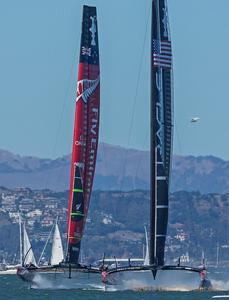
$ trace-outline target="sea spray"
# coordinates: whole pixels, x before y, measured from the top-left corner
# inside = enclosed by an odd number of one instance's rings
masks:
[[[159,271],[154,281],[153,276],[150,271],[143,271],[141,272],[129,272],[123,273],[122,280],[123,289],[129,289],[133,290],[140,289],[160,290],[183,291],[189,291],[193,290],[198,289],[200,282],[199,274],[191,272],[183,271]]]
[[[62,272],[57,273],[53,272],[53,273],[49,272],[51,273],[39,273],[35,274],[31,284],[31,288],[34,289],[68,289],[91,290],[104,290],[104,286],[101,282],[100,277],[93,274],[82,273],[76,272],[72,273],[72,278],[69,278],[67,274]]]
[[[212,279],[211,281],[213,286],[213,289],[216,290],[229,291],[229,280],[226,281],[222,280],[216,280]]]

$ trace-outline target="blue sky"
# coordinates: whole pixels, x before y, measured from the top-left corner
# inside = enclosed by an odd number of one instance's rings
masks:
[[[0,148],[9,150],[22,155],[34,155],[42,157],[55,157],[69,153],[71,149],[76,84],[79,50],[82,9],[82,4],[96,5],[98,10],[101,68],[101,120],[100,141],[137,149],[148,149],[149,128],[150,20],[151,0],[97,0],[92,1],[62,0],[1,0],[0,19],[0,35],[1,39],[0,54],[0,101],[1,105],[0,116]],[[229,138],[228,129],[229,99],[228,95],[229,77],[229,48],[228,35],[229,21],[228,16],[229,0],[169,0],[169,13],[174,55],[175,128],[174,145],[174,153],[180,154],[205,155],[211,154],[229,160]],[[190,124],[190,118],[197,115],[202,119],[196,124]]]

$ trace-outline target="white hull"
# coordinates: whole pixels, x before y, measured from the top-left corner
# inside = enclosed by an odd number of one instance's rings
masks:
[[[25,272],[18,275],[24,280],[28,281],[33,288],[42,288],[46,289],[50,288],[61,289],[102,289],[106,288],[107,290],[150,289],[161,290],[159,289],[168,290],[194,290],[199,288],[200,280],[198,273],[183,271],[160,271],[159,270],[155,281],[153,278],[151,271],[130,271],[109,275],[108,280],[110,283],[105,286],[101,281],[101,275],[74,271],[71,272],[71,278],[69,278],[69,273],[68,269],[61,269],[60,271],[46,272],[35,270],[37,271],[31,271],[25,270]]]
[[[81,272],[71,271],[71,278],[69,278],[69,273],[68,269],[64,270],[59,271],[50,271],[46,272],[40,271],[31,271],[25,270],[17,274],[24,280],[28,282],[32,288],[47,289],[104,289],[104,285],[101,284],[101,279],[100,274],[85,273]]]
[[[130,272],[126,272],[122,273],[120,277],[122,281],[122,287],[125,289],[142,289],[165,290],[174,290],[185,291],[194,290],[199,288],[200,281],[199,274],[193,272],[181,271],[158,271],[155,281],[151,271],[140,271],[136,272],[132,271]]]
[[[16,275],[17,273],[17,269],[12,269],[8,270],[0,271],[0,275]]]

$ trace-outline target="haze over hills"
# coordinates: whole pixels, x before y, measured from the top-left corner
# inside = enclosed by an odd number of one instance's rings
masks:
[[[70,163],[70,155],[55,159],[42,159],[30,156],[24,157],[16,155],[4,150],[0,150],[0,185],[11,188],[18,187],[29,187],[33,189],[40,189],[47,188],[59,191],[68,189],[69,185]],[[127,149],[117,146],[101,143],[99,147],[94,188],[102,190],[121,190],[148,189],[149,185],[149,152],[132,149]],[[177,191],[181,190],[192,191],[199,191],[203,193],[225,193],[229,192],[229,162],[223,160],[212,156],[202,156],[198,157],[188,156],[179,156],[175,155],[173,161],[171,191]]]

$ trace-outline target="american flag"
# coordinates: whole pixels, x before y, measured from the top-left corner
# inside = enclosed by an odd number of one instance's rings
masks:
[[[153,65],[156,67],[162,67],[171,69],[172,65],[172,57],[171,42],[169,41],[165,41],[153,40]]]
[[[92,56],[91,55],[91,48],[88,48],[83,46],[82,49],[82,55]]]

